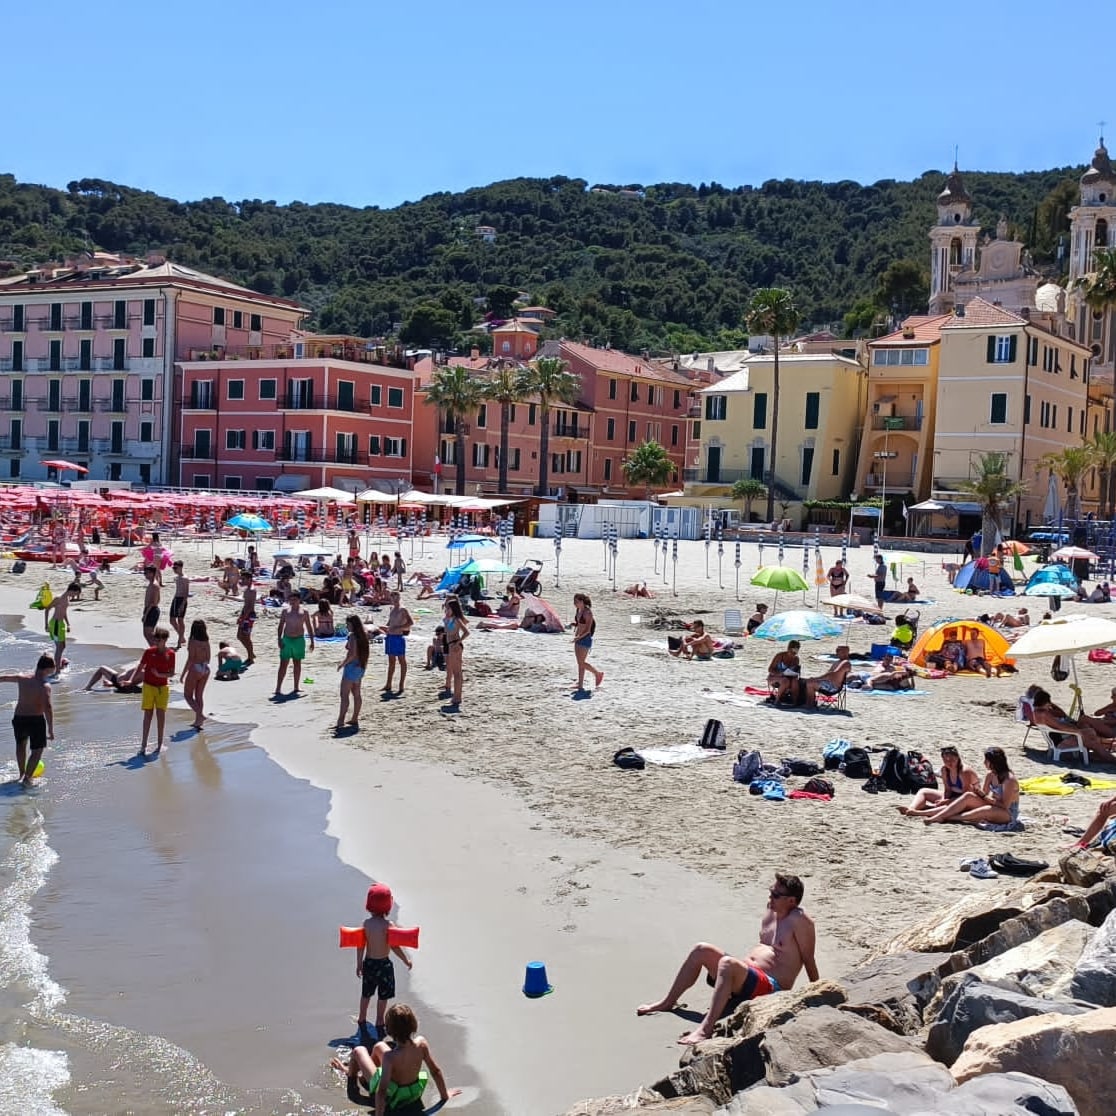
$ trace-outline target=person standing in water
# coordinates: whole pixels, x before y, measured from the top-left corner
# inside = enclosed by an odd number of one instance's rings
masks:
[[[51,603],[43,609],[45,629],[55,644],[54,661],[59,672],[65,665],[64,652],[67,642],[68,634],[73,634],[69,628],[68,609],[75,593],[72,583],[64,593],[52,598]],[[76,592],[80,593],[80,584]]]
[[[591,648],[595,631],[595,621],[591,608],[591,601],[587,594],[579,593],[574,596],[575,616],[573,625],[574,629],[573,641],[578,670],[578,675],[575,692],[585,691],[584,681],[586,671],[594,675],[596,687],[600,687],[604,677],[604,672],[595,668],[588,660],[588,654]]]
[[[19,780],[26,789],[32,786],[36,771],[48,741],[54,738],[51,686],[47,680],[56,670],[55,660],[44,654],[38,659],[35,671],[29,674],[6,675],[0,676],[0,684],[9,683],[18,686],[17,700],[12,719]]]
[[[251,570],[247,569],[242,572],[240,576],[242,591],[242,607],[237,620],[237,637],[247,651],[246,667],[251,665],[255,662],[253,641],[251,634],[257,617],[255,610],[257,595]]]
[[[172,565],[172,569],[174,576],[174,589],[169,611],[169,617],[170,623],[177,637],[176,651],[186,643],[185,619],[188,602],[190,581],[184,574],[183,560],[175,560]]]
[[[205,719],[203,693],[210,677],[212,652],[205,621],[195,620],[191,626],[187,651],[187,657],[180,678],[184,688],[184,696],[188,705],[194,713],[195,719],[191,727],[201,731]]]
[[[369,639],[359,616],[351,615],[346,620],[348,635],[345,657],[337,667],[342,673],[340,688],[340,710],[335,728],[340,731],[344,726],[351,697],[353,705],[353,717],[347,724],[354,729],[359,729],[359,718],[362,706],[361,684],[366,670],[369,654]]]
[[[159,753],[164,746],[166,713],[169,702],[169,682],[175,671],[175,653],[167,647],[170,634],[166,628],[161,627],[154,629],[152,645],[145,650],[140,661],[143,682],[141,704],[143,715],[140,755],[147,755],[147,744],[153,715],[157,722],[157,741],[155,752]]]

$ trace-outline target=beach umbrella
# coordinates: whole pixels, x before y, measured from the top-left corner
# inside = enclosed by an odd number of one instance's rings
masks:
[[[39,462],[44,466],[61,471],[71,470],[83,474],[87,474],[89,470],[84,466],[59,459],[49,459]]]
[[[774,590],[776,594],[775,601],[776,605],[779,592],[790,592],[805,591],[808,587],[804,578],[795,570],[780,566],[761,567],[751,580],[750,584]]]
[[[479,546],[497,546],[495,540],[490,537],[469,533],[464,534],[459,534],[448,543],[446,545],[446,549],[456,550]]]
[[[482,557],[471,559],[459,567],[455,567],[455,570],[461,573],[499,574],[508,574],[513,572],[512,567],[497,558]]]
[[[354,503],[356,499],[353,493],[330,486],[305,490],[294,494],[302,499],[320,502],[335,502],[345,504]]]
[[[1068,588],[1076,592],[1078,581],[1069,567],[1058,563],[1052,563],[1041,568],[1033,573],[1028,581],[1025,593],[1034,587],[1041,586],[1060,585]],[[1045,594],[1039,592],[1031,592],[1027,595],[1041,596]]]
[[[1074,599],[1078,596],[1076,589],[1064,584],[1052,581],[1028,583],[1018,595],[1033,597],[1056,598],[1063,600]]]
[[[330,548],[325,548],[321,545],[299,542],[292,542],[275,551],[272,557],[279,558],[290,558],[309,557],[330,554]]]
[[[1098,561],[1100,556],[1089,550],[1080,547],[1069,545],[1071,546],[1065,546],[1054,552],[1051,557],[1056,560],[1063,560],[1068,561],[1076,559],[1086,559],[1092,561]]]
[[[1041,657],[1059,655],[1068,657],[1073,677],[1071,685],[1074,695],[1069,716],[1075,715],[1082,705],[1082,697],[1073,654],[1116,645],[1116,622],[1097,616],[1076,614],[1043,621],[1029,628],[1011,647],[1012,657]]]
[[[267,532],[273,530],[270,522],[262,517],[253,513],[243,512],[232,517],[226,521],[225,525],[255,533]]]
[[[1014,555],[1027,555],[1031,553],[1031,549],[1027,544],[1017,540],[1008,540],[1003,543],[1005,551]]]
[[[878,606],[874,600],[857,594],[846,593],[827,598],[826,604],[836,608],[861,612],[867,612],[882,615],[884,610]]]
[[[776,615],[765,621],[754,630],[753,637],[773,641],[782,641],[794,639],[822,639],[841,635],[842,627],[832,619],[811,610],[790,610]]]

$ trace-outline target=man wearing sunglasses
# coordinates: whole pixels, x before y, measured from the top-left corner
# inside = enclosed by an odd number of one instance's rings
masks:
[[[658,1002],[637,1007],[637,1016],[674,1010],[681,995],[695,983],[704,969],[713,994],[709,1010],[698,1027],[678,1040],[680,1044],[691,1045],[710,1039],[715,1024],[723,1015],[744,1001],[791,988],[803,967],[810,981],[819,980],[815,956],[816,932],[814,922],[799,906],[804,893],[802,881],[795,875],[777,874],[761,924],[760,941],[744,959],[738,959],[707,943],[698,943],[685,960],[666,996]]]

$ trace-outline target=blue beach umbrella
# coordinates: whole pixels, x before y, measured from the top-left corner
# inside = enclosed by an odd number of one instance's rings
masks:
[[[453,539],[446,545],[446,549],[457,550],[465,549],[480,546],[497,546],[496,542],[492,537],[473,534],[460,534]]]
[[[1027,582],[1026,592],[1035,586],[1061,585],[1076,590],[1078,581],[1070,567],[1060,563],[1051,563],[1034,572]],[[1045,595],[1041,593],[1028,593],[1028,595]]]
[[[790,610],[771,617],[753,631],[754,638],[776,641],[784,641],[794,639],[820,639],[842,635],[842,626],[830,618],[809,610]]]
[[[253,513],[239,513],[226,521],[226,525],[251,532],[267,532],[272,530],[272,524],[261,516]]]

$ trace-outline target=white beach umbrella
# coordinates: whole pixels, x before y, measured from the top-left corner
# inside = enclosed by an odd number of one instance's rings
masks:
[[[1060,654],[1071,655],[1077,652],[1116,645],[1116,622],[1097,616],[1073,614],[1042,621],[1030,627],[1011,647],[1010,653],[1012,657],[1040,657]]]
[[[321,545],[303,542],[291,542],[273,552],[273,558],[288,558],[307,557],[330,554],[332,549]]]
[[[1063,560],[1086,559],[1092,561],[1098,561],[1099,557],[1096,553],[1081,547],[1069,545],[1059,549],[1052,554],[1051,558],[1055,560]]]
[[[355,503],[355,498],[352,492],[329,486],[312,489],[294,493],[294,497],[322,502]]]
[[[828,598],[821,602],[835,608],[882,614],[884,610],[878,606],[874,600],[857,594],[849,594],[845,593]]]

